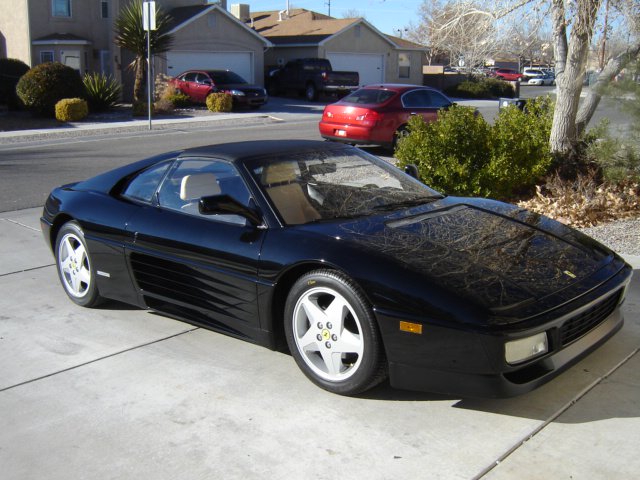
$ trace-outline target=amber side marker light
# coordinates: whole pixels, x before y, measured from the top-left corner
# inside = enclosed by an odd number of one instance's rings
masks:
[[[422,334],[422,325],[420,324],[413,323],[402,321],[400,321],[399,327],[401,331],[403,331],[416,334]]]

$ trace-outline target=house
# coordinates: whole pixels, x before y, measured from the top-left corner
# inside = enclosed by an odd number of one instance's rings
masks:
[[[316,57],[329,59],[334,69],[338,70],[359,71],[361,85],[384,82],[422,84],[422,60],[426,48],[399,38],[383,34],[363,18],[338,19],[312,11],[297,8],[280,11],[249,12],[249,5],[243,5],[240,19],[271,42],[274,46],[265,52],[265,64],[270,65],[282,65],[293,58]]]
[[[172,19],[170,32],[174,37],[172,48],[159,62],[159,70],[173,76],[190,69],[229,69],[243,77],[247,82],[261,84],[264,80],[264,50],[271,46],[270,42],[238,19],[218,4],[176,7],[168,12]]]
[[[12,2],[11,8],[5,8],[0,18],[0,57],[18,58],[31,66],[51,61],[57,61],[72,67],[81,73],[93,71],[111,74],[124,84],[124,97],[129,98],[132,89],[133,77],[127,66],[133,58],[131,54],[117,47],[114,42],[114,21],[121,9],[130,0],[23,0],[19,2]],[[173,17],[171,32],[174,36],[172,50],[155,58],[155,72],[176,75],[189,68],[221,68],[234,70],[250,82],[263,83],[264,50],[271,46],[270,42],[226,11],[226,0],[213,2],[205,0],[156,0],[156,4]]]

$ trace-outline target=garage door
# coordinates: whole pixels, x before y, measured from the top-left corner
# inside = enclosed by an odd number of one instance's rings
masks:
[[[252,52],[195,52],[173,51],[167,53],[167,57],[168,75],[175,76],[187,70],[194,69],[213,69],[230,70],[242,76],[247,82],[251,83],[255,82],[253,71]]]
[[[327,53],[327,57],[330,61],[334,70],[351,71],[358,71],[360,78],[360,85],[366,85],[376,83],[382,83],[384,80],[384,56],[377,54],[334,53]]]

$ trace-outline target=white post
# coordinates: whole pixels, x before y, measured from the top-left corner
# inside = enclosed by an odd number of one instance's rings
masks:
[[[147,89],[148,111],[148,125],[150,131],[152,128],[152,72],[150,41],[151,30],[156,30],[156,14],[155,1],[145,1],[143,4],[143,27],[147,34]]]

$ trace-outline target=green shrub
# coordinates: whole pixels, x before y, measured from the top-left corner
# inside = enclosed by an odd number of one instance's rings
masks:
[[[213,112],[231,112],[233,104],[231,95],[224,93],[212,93],[207,96],[206,100],[206,104],[208,109]]]
[[[439,112],[437,122],[426,123],[418,114],[409,120],[409,135],[399,140],[395,155],[399,160],[399,165],[403,167],[408,164],[415,163],[424,182],[435,188],[451,194],[462,195],[483,195],[489,193],[486,176],[486,167],[489,162],[490,125],[470,107],[454,106],[447,110]]]
[[[189,96],[181,92],[177,92],[172,94],[166,95],[166,100],[170,101],[175,108],[185,108],[191,106],[191,100]]]
[[[534,186],[536,182],[548,172],[553,160],[549,146],[549,140],[553,118],[553,104],[549,97],[545,96],[528,101],[524,110],[520,110],[515,106],[510,106],[501,110],[493,125],[491,137],[491,160],[488,170],[491,186],[491,195],[496,197],[505,198],[529,189]]]
[[[20,78],[29,70],[29,66],[20,60],[11,58],[0,58],[0,103],[5,104],[11,110],[16,109],[20,107],[20,102],[16,92],[16,86]]]
[[[78,73],[73,69],[58,62],[51,62],[38,65],[30,70],[20,78],[15,91],[26,107],[36,113],[48,116],[54,116],[56,103],[60,100],[66,98],[79,98],[84,96],[84,86]]]
[[[113,107],[120,98],[122,87],[115,79],[102,73],[93,72],[83,75],[83,81],[86,97],[90,110],[94,112],[98,112],[107,110]]]
[[[501,110],[492,127],[471,108],[455,106],[446,111],[440,112],[437,121],[428,124],[419,116],[413,116],[409,123],[409,135],[399,141],[396,156],[401,167],[415,162],[423,181],[436,189],[451,194],[465,196],[487,196],[508,199],[533,186],[538,179],[548,173],[552,163],[548,144],[553,114],[553,105],[547,96],[530,102],[524,112],[513,106]]]
[[[640,148],[633,142],[633,138],[626,137],[622,139],[612,136],[609,130],[609,119],[603,119],[599,124],[590,130],[585,137],[585,151],[586,161],[597,166],[603,179],[610,183],[622,183],[627,181],[640,183]]]
[[[85,100],[78,98],[71,98],[69,99],[63,99],[57,102],[55,106],[55,116],[57,120],[65,122],[78,121],[84,119],[88,114],[88,105]]]
[[[461,98],[473,98],[490,99],[503,97],[512,98],[516,95],[513,88],[509,83],[499,79],[491,78],[481,78],[473,77],[457,85],[451,86],[444,91],[449,96]]]

